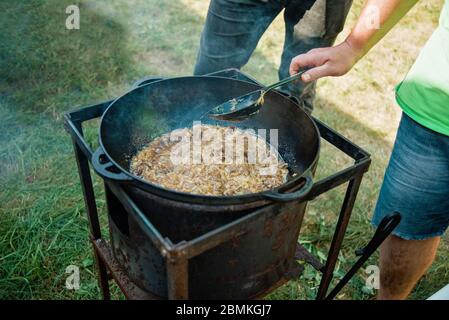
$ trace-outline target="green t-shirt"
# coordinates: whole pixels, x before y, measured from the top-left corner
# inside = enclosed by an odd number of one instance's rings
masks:
[[[417,59],[405,78],[396,88],[396,100],[406,114],[419,123],[424,126],[435,131],[449,136],[449,0],[446,0],[441,14],[439,26],[434,32],[420,53]]]

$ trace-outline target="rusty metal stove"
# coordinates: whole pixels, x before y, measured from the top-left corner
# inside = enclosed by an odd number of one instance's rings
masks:
[[[328,293],[341,246],[363,175],[368,169],[371,161],[368,153],[320,121],[314,118],[323,139],[354,160],[352,165],[315,183],[306,200],[310,200],[334,188],[347,183],[346,193],[342,204],[327,258],[324,265],[301,245],[297,245],[295,259],[309,264],[323,274],[316,299],[332,299],[369,257],[396,225],[399,221],[385,222],[386,226],[370,243],[361,254],[364,254],[332,291]],[[229,241],[233,241],[247,226],[253,225],[275,214],[273,208],[262,208],[234,221],[191,240],[174,244],[160,233],[124,190],[118,185],[105,180],[104,186],[109,214],[118,210],[125,210],[165,260],[165,270],[167,281],[168,299],[189,299],[189,261],[205,252]],[[126,270],[122,269],[113,254],[111,246],[102,236],[89,164],[93,151],[84,138],[82,125],[87,121],[100,117],[112,100],[98,104],[84,107],[65,114],[66,129],[72,137],[90,228],[90,239],[93,245],[98,274],[99,285],[104,299],[110,299],[109,280],[114,279],[124,294],[129,299],[160,299],[160,297],[145,291],[131,281]],[[255,298],[263,297],[291,279],[298,278],[304,269],[303,264],[292,263],[289,271],[278,281]],[[215,73],[214,75],[233,78],[257,83],[255,80],[235,69],[230,69]],[[140,84],[153,81],[158,77],[151,77],[138,82]]]

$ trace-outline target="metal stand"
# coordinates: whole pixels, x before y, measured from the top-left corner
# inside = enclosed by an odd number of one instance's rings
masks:
[[[150,293],[144,291],[132,283],[113,256],[109,244],[102,238],[89,164],[92,154],[92,150],[85,140],[83,135],[82,124],[86,121],[100,117],[111,101],[85,107],[65,114],[65,121],[66,127],[72,138],[77,163],[90,226],[90,237],[93,247],[99,276],[98,279],[103,299],[110,299],[109,280],[113,278],[128,299],[160,299]],[[189,259],[199,255],[203,252],[236,237],[245,230],[245,226],[261,219],[267,219],[275,210],[257,210],[237,220],[190,241],[173,244],[169,239],[164,238],[127,195],[120,186],[105,181],[106,197],[114,197],[136,220],[166,260],[166,267],[168,282],[168,299],[188,299],[188,267]],[[295,258],[309,264],[322,273],[322,277],[318,292],[317,299],[325,299],[330,285],[341,246],[363,175],[368,169],[371,161],[368,153],[314,117],[314,119],[320,131],[321,137],[327,141],[354,160],[352,165],[338,172],[315,183],[309,195],[307,200],[311,200],[321,194],[348,182],[347,189],[326,261],[324,265],[302,246],[298,244]],[[284,278],[258,297],[264,296],[291,279],[299,277],[302,271],[301,266],[297,265]],[[234,68],[213,74],[217,76],[230,77],[253,82],[257,82]],[[137,83],[140,84],[153,81],[158,78],[149,78]]]

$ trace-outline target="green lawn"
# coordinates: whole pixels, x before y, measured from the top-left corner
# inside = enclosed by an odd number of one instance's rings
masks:
[[[148,75],[182,75],[191,74],[208,1],[190,0],[166,1],[162,0],[98,1],[80,0],[81,30],[65,30],[65,7],[74,2],[65,0],[25,1],[2,0],[0,4],[0,126],[0,298],[37,299],[99,299],[90,244],[87,238],[88,226],[70,139],[63,128],[62,113],[81,105],[111,98],[126,91],[135,80]],[[325,79],[320,82],[315,115],[372,153],[373,164],[362,185],[336,271],[337,279],[355,261],[354,250],[364,244],[372,231],[369,221],[391,148],[400,113],[394,102],[393,87],[403,77],[437,22],[442,0],[422,1],[392,33],[346,76],[340,79]],[[309,206],[300,240],[321,258],[325,256],[332,234],[344,189],[340,188],[317,199]],[[282,45],[283,29],[282,19],[277,19],[264,37],[245,71],[265,83],[275,80]],[[449,239],[446,235],[436,262],[411,295],[413,299],[424,299],[449,281]],[[271,295],[272,299],[311,299],[316,292],[320,276],[308,269],[302,279],[284,286]],[[318,172],[320,178],[349,163],[329,146],[325,146],[320,161]],[[370,299],[375,293],[363,288],[367,276],[362,270],[340,295],[339,299]],[[77,292],[65,289],[66,267],[71,264],[81,266],[81,288]],[[362,1],[356,0],[342,38],[359,11]],[[95,144],[96,130],[94,123],[86,129],[88,140]],[[95,189],[101,194],[101,180],[95,178]],[[113,296],[122,298],[116,288]],[[105,212],[101,210],[101,217],[105,223]],[[97,203],[103,208],[102,196]],[[376,265],[376,256],[369,262]]]

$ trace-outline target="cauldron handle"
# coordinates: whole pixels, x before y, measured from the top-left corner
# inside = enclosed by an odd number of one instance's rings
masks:
[[[278,202],[285,202],[301,200],[303,198],[308,194],[312,187],[313,183],[312,173],[309,171],[305,173],[302,177],[305,181],[304,185],[298,190],[293,192],[287,193],[281,193],[277,190],[267,191],[262,194],[264,198]]]
[[[101,146],[92,154],[91,162],[94,169],[97,174],[106,179],[107,179],[119,182],[128,182],[128,183],[133,181],[133,179],[124,173],[119,170],[106,156],[104,151]]]

